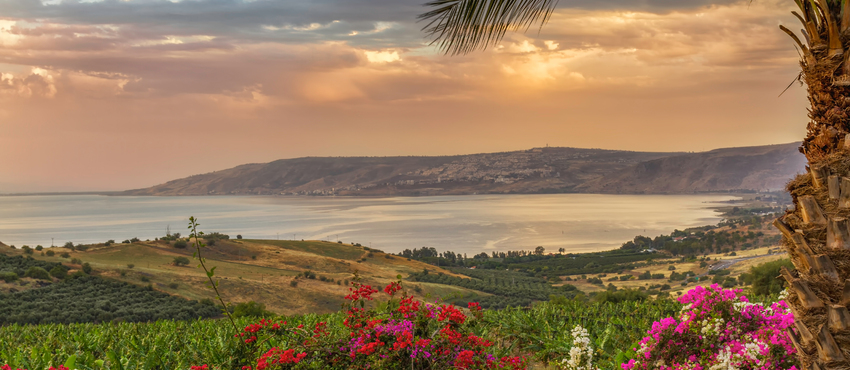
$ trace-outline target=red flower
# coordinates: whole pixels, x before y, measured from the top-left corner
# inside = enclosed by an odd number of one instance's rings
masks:
[[[402,289],[401,285],[396,282],[392,282],[386,286],[384,290],[388,295],[393,296],[395,292],[396,292]]]
[[[209,368],[207,364],[203,364],[205,365],[197,366],[192,366],[191,365],[190,370],[209,370]],[[61,370],[61,367],[60,368]]]

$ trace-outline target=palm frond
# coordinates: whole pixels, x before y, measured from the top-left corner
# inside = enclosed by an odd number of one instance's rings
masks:
[[[541,26],[547,22],[559,0],[432,0],[425,4],[430,10],[418,16],[418,20],[428,22],[423,29],[432,39],[431,44],[436,44],[445,52],[452,55],[465,54],[475,50],[484,49],[499,42],[508,30],[512,31],[529,28],[532,24],[539,22]]]

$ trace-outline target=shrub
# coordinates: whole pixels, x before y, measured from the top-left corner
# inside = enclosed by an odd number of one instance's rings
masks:
[[[36,251],[41,251],[43,250],[43,246],[41,245],[37,245],[35,248]]]
[[[87,247],[89,246],[80,244],[76,246],[76,249],[80,251],[85,251],[89,248]]]
[[[472,328],[484,317],[479,303],[469,303],[470,317],[453,305],[421,303],[402,292],[400,282],[393,282],[384,288],[389,301],[376,304],[377,308],[364,308],[378,290],[355,281],[343,309],[347,316],[341,328],[330,328],[324,320],[310,325],[263,320],[247,326],[240,335],[250,352],[260,354],[255,363],[248,364],[254,368],[271,370],[296,368],[309,369],[335,368],[452,369],[526,369],[525,357],[504,356],[502,352],[495,352],[493,343],[474,334]],[[277,343],[287,343],[287,347],[272,346],[269,337],[284,336]]]
[[[143,282],[150,282],[150,279],[149,278],[145,276],[141,276],[140,280]]]
[[[748,284],[752,284],[752,292],[756,295],[766,295],[777,294],[783,290],[783,280],[775,278],[780,275],[780,270],[783,266],[787,268],[792,272],[794,268],[789,259],[780,259],[780,260],[764,263],[750,268],[750,272],[742,275],[743,281]]]
[[[242,239],[243,238],[241,234],[237,234],[236,238],[238,239]]]
[[[173,282],[168,284],[169,288],[173,289],[177,289],[179,285],[177,284],[179,283]]]
[[[66,248],[70,248],[68,249],[74,250],[74,246],[73,242],[69,241],[64,244],[65,249]]]
[[[34,250],[28,246],[23,246],[22,248],[23,252],[27,255],[32,255],[34,252]]]
[[[128,238],[127,240],[122,241],[122,243],[127,244],[129,244],[131,242]]]
[[[46,256],[47,256],[51,257],[55,255],[55,252],[52,250],[47,250],[46,252]]]
[[[267,312],[265,304],[252,301],[247,302],[239,303],[233,307],[233,318],[244,317],[272,317],[276,315],[272,312],[268,311]]]
[[[50,275],[46,269],[40,267],[34,266],[28,269],[25,274],[25,277],[42,280],[51,280]]]
[[[128,265],[127,263],[127,267],[130,269],[133,269],[135,265],[131,263],[130,263]]]
[[[292,287],[297,287],[298,283],[298,281],[294,279],[292,280],[291,280],[289,285]]]
[[[141,240],[136,237],[134,237],[131,239],[130,240],[131,243],[135,243],[140,241]]]
[[[189,264],[190,262],[188,258],[183,256],[179,256],[174,258],[173,263],[176,266],[184,266]]]
[[[83,263],[82,266],[82,271],[87,274],[91,274],[93,270],[90,264],[88,263]]]
[[[2,271],[4,272],[0,272],[0,277],[4,282],[9,283],[18,280],[19,277],[17,273],[9,271]]]
[[[205,244],[208,246],[214,246],[216,242],[216,239],[205,239]]]
[[[677,317],[669,317],[654,323],[648,337],[643,338],[629,362],[622,365],[623,370],[657,369],[659,364],[677,364],[677,368],[713,368],[732,368],[728,365],[733,363],[735,368],[766,370],[795,368],[795,349],[786,333],[793,325],[793,317],[784,301],[766,305],[751,303],[740,294],[741,290],[725,290],[716,284],[708,288],[698,286],[678,299],[685,306]]]
[[[176,241],[175,241],[173,245],[174,248],[183,249],[187,247],[188,245],[186,241],[181,239]]]
[[[64,252],[59,255],[63,258],[70,258],[70,254],[68,252]]]
[[[65,279],[67,276],[67,270],[58,264],[57,266],[53,267],[49,272],[50,275],[58,279]]]

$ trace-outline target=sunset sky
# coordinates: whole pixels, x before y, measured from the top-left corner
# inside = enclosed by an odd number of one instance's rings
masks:
[[[126,1],[2,0],[0,10],[0,192],[119,190],[146,187],[172,179],[247,163],[305,156],[439,155],[518,150],[548,145],[650,151],[702,151],[722,147],[786,143],[802,139],[807,121],[805,90],[797,84],[777,98],[799,72],[798,58],[791,40],[777,28],[780,23],[799,30],[800,26],[790,13],[795,7],[792,0],[714,1],[692,0],[563,0],[544,29],[509,35],[498,47],[466,56],[448,57],[429,45],[416,20],[425,0],[132,0]]]

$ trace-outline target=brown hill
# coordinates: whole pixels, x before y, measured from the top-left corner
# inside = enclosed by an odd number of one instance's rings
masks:
[[[775,145],[718,149],[707,152],[678,155],[646,161],[638,164],[626,171],[611,173],[578,186],[576,190],[587,192],[610,193],[685,193],[736,190],[776,190],[783,189],[787,181],[804,170],[805,158],[798,150],[799,143]]]
[[[263,164],[246,164],[229,169],[175,180],[148,188],[125,191],[123,195],[215,195],[238,194],[365,195],[376,196],[399,195],[444,195],[455,194],[575,192],[598,193],[681,193],[743,189],[780,189],[790,177],[803,169],[804,158],[796,150],[798,143],[778,145],[724,149],[695,154],[568,148],[536,148],[524,151],[433,157],[311,157],[280,160]]]

